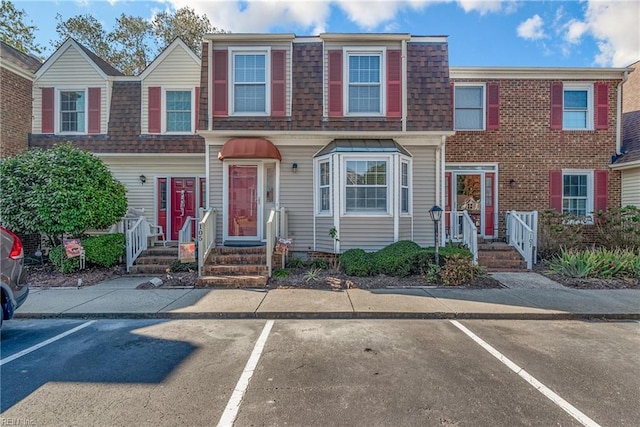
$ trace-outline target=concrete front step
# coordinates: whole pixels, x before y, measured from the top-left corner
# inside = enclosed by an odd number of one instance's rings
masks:
[[[261,275],[217,275],[215,276],[204,276],[197,278],[195,286],[198,288],[265,288],[269,277]]]
[[[224,265],[205,265],[204,270],[204,274],[209,276],[222,275],[267,275],[268,270],[266,264],[234,264],[232,265],[226,264]]]

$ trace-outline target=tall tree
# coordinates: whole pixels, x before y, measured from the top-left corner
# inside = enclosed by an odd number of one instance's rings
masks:
[[[42,47],[35,42],[35,32],[38,28],[34,25],[27,24],[27,16],[25,11],[16,9],[12,2],[8,0],[2,0],[0,6],[0,40],[9,45],[26,54],[35,53],[39,54],[43,52]]]
[[[152,35],[152,25],[146,20],[140,17],[127,16],[123,13],[116,21],[115,30],[109,34],[108,40],[113,50],[111,61],[112,65],[127,75],[135,75],[140,73],[147,66],[150,61],[149,52],[153,53],[149,46],[149,42]]]
[[[153,25],[153,30],[158,40],[156,40],[160,50],[164,49],[178,37],[198,55],[200,55],[201,49],[201,44],[204,34],[212,32],[225,32],[213,27],[206,15],[197,15],[195,11],[187,6],[186,6],[173,13],[164,11],[155,15],[152,21]]]
[[[180,37],[196,54],[200,55],[202,38],[205,34],[211,32],[225,32],[211,26],[210,22],[206,15],[197,15],[193,9],[184,7],[173,12],[162,12],[153,17],[151,22],[143,18],[122,14],[116,20],[113,31],[107,32],[96,18],[88,14],[75,16],[63,21],[61,16],[57,14],[58,23],[56,29],[59,38],[51,44],[58,47],[70,36],[127,75],[135,75],[140,73],[152,59],[171,43],[176,37]]]
[[[59,37],[57,41],[52,41],[52,45],[56,48],[63,44],[66,39],[70,37],[89,49],[97,55],[110,63],[113,50],[107,39],[108,35],[100,22],[90,14],[80,15],[75,16],[63,21],[61,15],[57,13],[56,18],[58,22],[56,26],[56,31]]]

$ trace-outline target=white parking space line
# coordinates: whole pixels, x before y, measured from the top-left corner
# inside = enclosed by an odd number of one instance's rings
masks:
[[[456,320],[450,320],[450,322],[478,344],[510,369],[517,374],[545,396],[583,425],[589,427],[599,427],[601,426],[543,384],[486,342]]]
[[[248,361],[229,401],[218,423],[218,427],[229,427],[233,426],[239,410],[240,406],[258,362],[260,358],[274,322],[273,320],[268,320],[265,325],[261,334],[256,343]]]
[[[93,320],[84,323],[70,330],[42,342],[17,353],[13,355],[0,360],[0,366],[10,362],[28,354],[45,346],[61,339],[67,336],[87,327],[96,322],[97,321]]]

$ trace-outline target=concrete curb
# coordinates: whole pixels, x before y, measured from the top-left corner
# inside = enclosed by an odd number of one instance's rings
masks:
[[[355,320],[359,319],[374,320],[398,319],[433,320],[570,320],[607,321],[640,320],[640,313],[472,313],[446,313],[442,312],[426,313],[404,312],[264,312],[260,313],[252,312],[210,312],[180,313],[165,312],[161,313],[16,313],[14,319],[77,319],[88,320],[111,319],[171,319],[175,320],[194,319],[229,319],[300,320],[328,320],[332,319],[345,320]]]

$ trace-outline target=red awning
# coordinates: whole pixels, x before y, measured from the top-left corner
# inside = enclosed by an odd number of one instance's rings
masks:
[[[234,138],[227,141],[218,154],[218,160],[232,159],[263,158],[271,158],[281,160],[281,154],[275,145],[267,139],[261,138]]]

